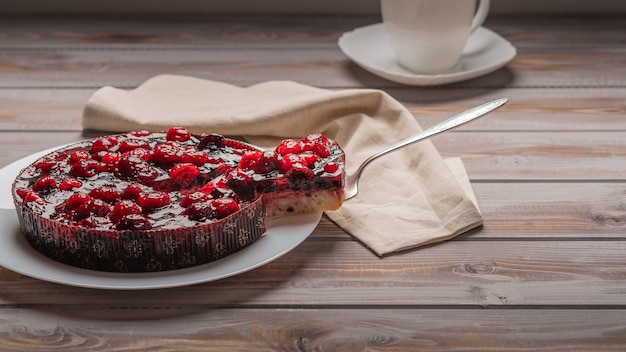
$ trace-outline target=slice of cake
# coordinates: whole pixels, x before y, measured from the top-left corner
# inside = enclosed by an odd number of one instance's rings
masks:
[[[340,207],[343,200],[344,154],[336,142],[318,134],[298,140],[284,140],[272,151],[266,151],[245,143],[215,134],[193,135],[183,128],[175,127],[161,133],[137,132],[103,137],[73,144],[46,155],[22,170],[13,184],[13,195],[22,231],[32,246],[49,257],[71,265],[105,271],[141,272],[177,269],[206,263],[235,252],[257,240],[265,231],[266,217],[295,213],[319,212]]]

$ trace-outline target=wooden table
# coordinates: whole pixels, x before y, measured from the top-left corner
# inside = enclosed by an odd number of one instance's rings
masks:
[[[133,88],[149,77],[163,73],[185,74],[244,86],[268,80],[290,80],[326,88],[376,88],[385,90],[407,106],[424,127],[468,107],[503,95],[510,99],[505,108],[477,122],[432,139],[444,157],[460,156],[464,161],[485,219],[484,226],[447,242],[380,259],[324,217],[310,238],[282,258],[252,271],[215,282],[162,290],[121,291],[80,288],[33,279],[0,267],[0,351],[80,351],[141,350],[178,351],[232,350],[490,350],[625,350],[626,344],[626,50],[624,18],[490,17],[485,25],[515,44],[519,55],[506,67],[484,77],[439,87],[423,88],[403,86],[369,74],[346,58],[336,44],[341,33],[380,20],[372,17],[197,17],[153,18],[85,18],[9,17],[0,19],[0,167],[36,151],[93,136],[80,128],[80,115],[87,98],[102,85]]]

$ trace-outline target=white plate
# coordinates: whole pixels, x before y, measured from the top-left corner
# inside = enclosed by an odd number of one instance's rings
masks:
[[[391,47],[382,23],[359,28],[343,34],[338,41],[339,47],[347,56],[364,69],[374,74],[395,82],[409,85],[424,86],[437,85],[461,81],[481,76],[501,68],[514,58],[517,50],[506,40],[492,31],[483,27],[479,28],[471,35],[460,59],[458,67],[453,72],[433,75],[424,75],[415,73],[403,68],[396,62],[394,53]]]
[[[266,234],[249,246],[231,255],[213,262],[185,269],[148,273],[114,273],[89,270],[63,264],[48,258],[32,248],[21,234],[11,195],[10,189],[13,181],[21,169],[55,148],[25,157],[1,169],[0,170],[0,241],[0,265],[6,268],[24,275],[47,281],[81,287],[105,289],[132,290],[165,288],[182,286],[212,281],[236,275],[257,268],[278,258],[287,253],[304,241],[315,229],[321,218],[321,213],[269,218]]]

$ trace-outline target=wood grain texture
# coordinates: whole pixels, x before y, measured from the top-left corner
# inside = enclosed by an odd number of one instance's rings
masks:
[[[0,26],[0,168],[33,152],[103,134],[81,129],[80,118],[85,101],[103,84],[132,89],[149,77],[163,73],[181,73],[243,86],[272,79],[286,79],[329,89],[380,88],[404,104],[424,127],[485,101],[503,96],[510,98],[506,106],[480,120],[431,140],[444,157],[462,157],[484,218],[483,226],[446,242],[379,258],[325,217],[306,241],[284,256],[255,270],[214,282],[164,290],[119,291],[80,288],[37,280],[0,267],[0,351],[145,351],[221,351],[225,350],[284,351],[598,351],[626,350],[626,98],[626,76],[623,16],[588,17],[530,16],[490,16],[485,25],[516,45],[519,54],[507,67],[477,79],[436,87],[406,87],[369,74],[346,58],[336,45],[341,33],[381,20],[375,16],[197,16],[144,17],[1,17]]]
[[[591,89],[571,88],[532,88],[474,89],[446,88],[443,95],[441,88],[393,88],[383,90],[402,103],[415,115],[416,119],[423,127],[427,127],[468,108],[499,97],[506,97],[510,100],[504,107],[470,124],[464,126],[457,131],[587,131],[626,131],[626,119],[615,117],[626,115],[626,87],[624,88],[595,88]],[[32,89],[9,88],[0,90],[0,131],[12,130],[81,131],[80,119],[84,105],[97,88],[49,88],[41,87]]]
[[[284,257],[247,273],[210,283],[166,290],[112,291],[75,288],[2,273],[3,289],[0,300],[3,304],[22,306],[81,304],[96,302],[103,304],[159,306],[163,304],[176,306],[197,305],[240,308],[263,306],[294,308],[352,307],[356,309],[375,309],[379,307],[484,307],[526,307],[573,306],[626,308],[626,264],[623,260],[626,241],[587,240],[547,241],[518,240],[510,241],[452,241],[419,250],[380,259],[355,241],[333,241],[313,239],[304,243]]]
[[[164,351],[222,351],[226,350],[283,351],[440,351],[530,350],[537,351],[587,351],[591,350],[618,351],[625,342],[626,310],[603,310],[565,311],[558,309],[532,310],[396,309],[353,310],[349,309],[258,309],[232,310],[207,307],[163,308],[76,306],[55,308],[41,307],[25,313],[17,309],[7,309],[5,315],[8,319],[0,322],[0,332],[5,348],[14,351],[26,350],[37,345],[67,351],[153,350]]]

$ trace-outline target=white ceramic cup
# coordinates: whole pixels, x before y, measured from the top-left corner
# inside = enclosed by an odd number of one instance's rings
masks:
[[[429,74],[437,74],[455,71],[465,45],[471,33],[481,26],[487,16],[490,5],[490,0],[381,0],[381,10],[385,29],[388,35],[398,63],[405,68],[416,73]]]

